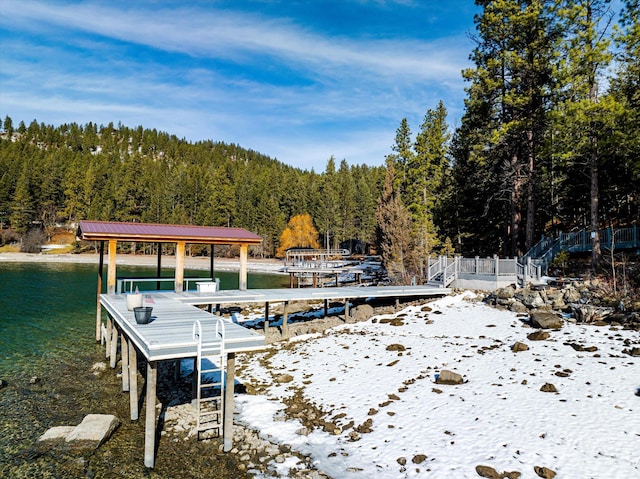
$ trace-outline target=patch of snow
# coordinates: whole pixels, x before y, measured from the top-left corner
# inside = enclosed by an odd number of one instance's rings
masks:
[[[635,394],[640,376],[639,359],[621,353],[626,341],[639,344],[638,332],[566,323],[546,341],[529,341],[526,335],[533,331],[514,313],[497,310],[475,301],[471,292],[427,303],[432,312],[415,305],[391,315],[378,316],[366,322],[342,326],[285,346],[274,344],[272,352],[238,356],[242,372],[241,381],[259,384],[264,394],[237,396],[238,420],[274,443],[289,444],[291,448],[311,457],[316,468],[332,477],[364,478],[433,477],[477,478],[476,465],[487,465],[501,471],[520,471],[523,479],[535,479],[534,466],[546,466],[566,478],[640,477],[640,399]],[[335,423],[338,434],[307,428],[298,420],[286,419],[283,399],[301,393],[304,400],[325,412],[325,420]],[[466,382],[455,386],[435,384],[435,375],[445,368],[461,374]],[[565,342],[598,347],[596,352],[577,351]],[[510,348],[516,341],[525,342],[530,350],[515,353]],[[546,382],[556,385],[557,394],[539,390]],[[273,378],[286,373],[294,379],[280,384]],[[277,464],[278,471],[284,476],[288,464]],[[355,434],[355,427],[371,424]]]

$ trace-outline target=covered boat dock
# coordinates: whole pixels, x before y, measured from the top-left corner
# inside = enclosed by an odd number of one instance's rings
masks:
[[[234,305],[249,303],[262,303],[265,309],[265,328],[268,328],[269,304],[284,302],[283,328],[287,327],[287,307],[290,302],[324,300],[325,312],[329,300],[343,300],[347,317],[350,299],[387,297],[397,298],[440,296],[448,293],[449,289],[424,286],[390,287],[352,287],[292,289],[246,289],[248,245],[260,243],[261,237],[242,229],[213,228],[186,226],[93,222],[81,221],[79,234],[83,239],[100,241],[109,243],[109,268],[106,294],[102,294],[101,282],[103,263],[101,254],[98,286],[97,341],[104,337],[111,368],[116,368],[119,338],[122,370],[122,390],[130,394],[130,420],[137,420],[139,413],[139,395],[137,382],[138,358],[140,354],[146,361],[145,429],[144,465],[154,468],[155,460],[157,419],[156,410],[157,365],[159,361],[171,360],[196,359],[198,344],[193,333],[193,325],[197,320],[202,326],[202,336],[214,338],[217,317],[212,311],[219,311],[221,304]],[[173,292],[144,292],[145,304],[153,307],[152,321],[147,324],[138,324],[127,306],[127,294],[116,293],[115,258],[117,241],[177,242],[175,288]],[[240,244],[240,290],[235,290],[183,292],[184,243]],[[223,450],[227,452],[232,450],[235,366],[235,353],[264,349],[266,336],[229,321],[224,321],[224,348],[226,360],[223,391],[224,403],[222,432]],[[101,307],[107,311],[107,324],[102,326]]]

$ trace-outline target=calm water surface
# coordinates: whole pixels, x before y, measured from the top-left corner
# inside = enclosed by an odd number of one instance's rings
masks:
[[[65,356],[73,355],[80,350],[84,351],[95,346],[95,320],[97,273],[97,265],[58,263],[0,263],[0,376],[9,372],[17,373],[27,367],[32,369],[35,363],[63,360]],[[280,275],[248,274],[248,288],[274,288],[287,286],[287,278]],[[118,276],[133,277],[155,277],[155,268],[118,266]],[[215,276],[220,278],[221,289],[238,289],[238,274],[233,272],[216,272]],[[186,271],[185,277],[207,277],[207,271]],[[173,276],[173,270],[163,270],[163,276]],[[102,284],[106,284],[106,275]]]

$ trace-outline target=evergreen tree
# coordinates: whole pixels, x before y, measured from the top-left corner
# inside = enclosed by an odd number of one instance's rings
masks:
[[[6,134],[7,134],[9,139],[10,139],[12,135],[14,130],[13,127],[13,122],[11,118],[7,115],[4,120],[3,125],[3,129]]]
[[[31,190],[30,167],[29,163],[25,162],[20,175],[17,181],[11,205],[11,213],[10,220],[12,228],[16,233],[22,236],[26,235],[30,227],[32,222],[35,218],[32,192]]]
[[[395,142],[392,148],[393,153],[387,157],[393,161],[394,175],[394,183],[393,188],[400,196],[403,202],[406,202],[407,187],[408,179],[408,170],[409,166],[413,161],[414,156],[412,134],[407,119],[403,118],[400,125],[396,131]]]
[[[336,241],[337,231],[336,221],[339,214],[339,197],[336,174],[334,157],[332,156],[328,161],[322,178],[319,183],[318,191],[316,195],[314,209],[314,217],[320,233],[323,237],[324,247],[330,249],[338,246]]]
[[[441,101],[435,110],[428,109],[415,142],[415,154],[407,164],[407,206],[413,218],[415,242],[418,249],[417,254],[422,264],[421,271],[422,277],[426,275],[425,267],[427,258],[439,244],[436,227],[434,223],[434,211],[440,195],[446,171],[448,167],[448,144],[450,137],[446,120],[447,113],[444,105]]]
[[[471,57],[476,66],[462,73],[471,84],[468,88],[467,110],[463,121],[474,125],[474,138],[469,153],[484,167],[488,167],[497,174],[495,186],[484,194],[501,203],[506,220],[504,228],[505,252],[514,256],[530,245],[534,239],[535,215],[535,193],[538,183],[536,156],[544,137],[547,114],[549,108],[548,99],[553,80],[551,67],[557,33],[552,22],[551,2],[543,0],[476,0],[483,10],[475,19],[478,32],[477,45]],[[526,218],[523,229],[523,213]]]
[[[616,32],[617,56],[617,76],[613,79],[611,91],[622,108],[617,128],[621,137],[616,152],[618,168],[606,168],[603,173],[607,175],[610,188],[613,192],[611,201],[615,206],[610,216],[631,223],[631,218],[640,218],[640,0],[625,0],[621,18],[621,26]]]
[[[567,162],[567,167],[579,171],[587,170],[588,192],[584,202],[589,205],[589,224],[592,240],[592,268],[596,267],[601,252],[599,232],[600,171],[608,157],[612,146],[611,140],[615,131],[615,118],[620,112],[620,106],[611,95],[603,95],[601,84],[606,70],[613,58],[609,48],[610,41],[607,35],[612,17],[612,13],[608,7],[609,0],[564,0],[559,2],[558,15],[566,36],[563,44],[564,50],[561,65],[561,77],[565,90],[564,97],[559,106],[559,115],[564,142],[563,146],[564,158]]]
[[[395,179],[394,160],[388,157],[385,180],[381,197],[378,202],[376,211],[378,248],[384,265],[391,281],[395,284],[408,284],[413,273],[413,253],[414,249],[411,239],[411,231],[412,227],[410,215],[403,203],[398,193],[394,190]]]

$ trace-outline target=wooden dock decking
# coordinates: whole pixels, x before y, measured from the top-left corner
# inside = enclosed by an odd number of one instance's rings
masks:
[[[214,292],[168,292],[144,293],[146,306],[153,306],[152,321],[147,324],[137,324],[132,311],[127,311],[126,294],[100,294],[100,303],[108,313],[108,321],[104,328],[107,353],[111,367],[115,369],[118,340],[120,335],[123,391],[129,392],[131,420],[138,420],[137,356],[140,351],[147,363],[145,437],[145,466],[154,468],[157,420],[156,405],[157,362],[163,360],[175,360],[195,358],[197,354],[197,342],[192,336],[193,323],[197,320],[201,322],[204,336],[214,337],[215,315],[196,306],[253,303],[264,303],[266,318],[270,303],[284,302],[285,307],[283,326],[286,326],[286,308],[289,302],[321,300],[326,302],[330,300],[343,300],[348,315],[348,303],[351,299],[374,298],[430,297],[448,294],[450,289],[425,286],[405,286],[401,287],[347,287],[312,289],[277,289],[225,290]],[[232,449],[233,402],[233,384],[235,377],[235,354],[265,348],[265,336],[227,320],[225,324],[225,337],[224,346],[227,354],[225,400],[223,446],[225,453]]]

